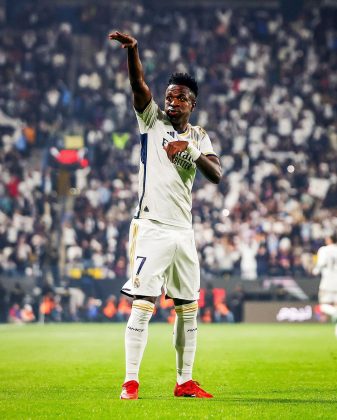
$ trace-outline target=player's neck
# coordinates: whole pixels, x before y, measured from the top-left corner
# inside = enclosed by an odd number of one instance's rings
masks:
[[[172,124],[172,125],[175,130],[176,131],[180,134],[185,132],[187,130],[188,126],[188,121],[183,123],[177,124]]]

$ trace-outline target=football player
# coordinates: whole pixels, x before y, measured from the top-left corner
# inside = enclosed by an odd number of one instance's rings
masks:
[[[166,87],[164,109],[162,110],[153,98],[150,90],[145,81],[136,38],[124,33],[114,32],[109,35],[110,40],[119,42],[127,51],[128,73],[133,95],[133,103],[139,127],[141,146],[139,181],[139,204],[130,228],[129,249],[131,279],[122,287],[122,292],[133,297],[132,311],[127,324],[125,337],[126,359],[126,374],[121,396],[122,399],[137,399],[139,383],[138,372],[148,334],[148,324],[153,312],[156,299],[164,290],[167,297],[174,300],[176,315],[174,330],[174,344],[176,352],[177,381],[174,392],[177,397],[211,398],[212,395],[203,390],[192,377],[192,371],[196,348],[197,336],[197,317],[200,280],[199,264],[192,227],[192,199],[191,192],[196,172],[198,168],[208,180],[216,184],[221,180],[221,169],[219,160],[214,151],[209,137],[204,129],[189,123],[190,116],[196,106],[198,91],[198,84],[190,75],[178,73],[171,76]]]

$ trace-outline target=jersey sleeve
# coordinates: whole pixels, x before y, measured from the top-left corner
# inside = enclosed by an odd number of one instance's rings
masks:
[[[137,119],[140,132],[142,134],[146,133],[149,129],[153,127],[158,117],[159,108],[157,104],[152,97],[151,100],[145,109],[141,112],[135,111]]]
[[[202,132],[204,135],[201,140],[200,143],[200,151],[205,155],[212,155],[217,156],[214,150],[210,139],[207,133],[203,130],[202,131]]]

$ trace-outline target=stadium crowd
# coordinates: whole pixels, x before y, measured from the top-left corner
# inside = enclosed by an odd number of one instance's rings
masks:
[[[35,277],[41,285],[67,286],[71,278],[81,277],[88,271],[93,278],[107,278],[122,283],[127,277],[127,248],[129,223],[137,202],[139,149],[138,132],[132,107],[125,60],[116,45],[107,41],[108,30],[118,29],[132,34],[138,39],[146,77],[157,101],[161,103],[169,74],[175,71],[190,72],[198,79],[201,92],[192,122],[206,129],[221,160],[224,174],[219,188],[197,176],[193,194],[193,217],[196,241],[202,268],[202,276],[209,281],[213,276],[236,275],[247,281],[272,276],[307,276],[311,274],[315,254],[325,237],[337,229],[337,133],[336,129],[337,35],[334,16],[321,9],[302,10],[294,20],[285,19],[278,10],[204,8],[201,13],[192,7],[162,13],[145,2],[137,5],[125,4],[117,9],[107,6],[81,6],[76,14],[65,6],[56,13],[57,6],[44,3],[38,7],[28,0],[23,8],[13,10],[12,15],[1,22],[0,58],[0,275]],[[84,139],[89,167],[73,169],[71,196],[66,197],[57,192],[62,182],[61,169],[51,168],[51,146],[60,145],[67,134],[80,134]]]

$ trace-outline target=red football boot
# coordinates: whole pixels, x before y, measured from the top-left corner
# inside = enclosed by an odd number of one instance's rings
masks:
[[[195,381],[191,380],[188,381],[180,385],[176,384],[174,391],[174,395],[177,397],[185,397],[204,398],[213,398],[213,395],[210,394],[205,391],[199,387],[199,383]]]
[[[121,391],[120,399],[124,399],[133,400],[138,399],[138,392],[139,384],[137,381],[133,380],[126,382],[122,385],[122,393]]]

